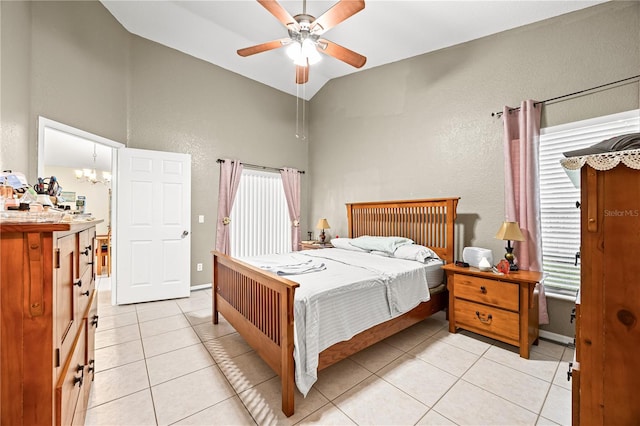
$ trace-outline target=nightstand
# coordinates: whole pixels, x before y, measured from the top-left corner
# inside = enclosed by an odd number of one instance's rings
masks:
[[[300,243],[301,250],[317,249],[328,248],[333,248],[333,246],[329,243],[323,243],[317,242],[311,243],[307,242],[304,242]]]
[[[458,327],[519,347],[520,357],[529,358],[531,344],[537,344],[539,330],[538,315],[538,294],[534,291],[536,284],[542,280],[544,274],[534,271],[513,271],[506,275],[499,275],[492,272],[484,272],[472,267],[459,267],[454,264],[443,265],[446,274],[449,293],[449,331],[455,333]]]

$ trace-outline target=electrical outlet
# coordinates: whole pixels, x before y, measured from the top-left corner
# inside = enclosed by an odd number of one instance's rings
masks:
[[[198,222],[200,223],[204,223],[204,215],[199,215],[198,218]]]
[[[198,263],[197,266],[197,271],[199,271],[199,272],[203,270],[203,265],[202,263]]]

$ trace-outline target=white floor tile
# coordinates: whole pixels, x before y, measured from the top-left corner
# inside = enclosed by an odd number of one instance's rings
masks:
[[[175,423],[176,426],[198,426],[214,424],[219,425],[255,425],[255,422],[237,395],[218,403],[184,419]]]
[[[146,358],[147,357],[151,357],[185,347],[197,344],[200,340],[194,331],[190,328],[185,328],[176,330],[161,334],[144,338],[142,339]]]
[[[251,388],[276,376],[276,374],[260,357],[256,352],[251,351],[219,363],[219,367],[235,390],[238,393],[242,392],[247,389]]]
[[[142,338],[153,336],[167,332],[189,327],[191,326],[183,314],[165,317],[143,322],[140,322],[140,331]]]
[[[527,374],[487,359],[482,358],[476,363],[463,375],[462,379],[531,411],[538,413],[542,407],[542,405],[549,390],[550,383]]]
[[[571,425],[571,391],[562,387],[552,385],[541,412],[541,416],[563,425]]]
[[[535,352],[530,352],[530,358],[526,359],[519,356],[518,352],[514,352],[496,346],[492,346],[483,357],[499,363],[549,382],[552,381],[560,360]]]
[[[530,425],[534,424],[538,416],[534,413],[467,382],[460,379],[444,397],[434,405],[435,411],[457,424],[464,425]]]
[[[214,360],[204,346],[200,343],[196,344],[159,355],[147,358],[147,367],[150,384],[153,386],[190,373],[212,365],[214,364]]]
[[[312,425],[335,426],[357,425],[333,404],[329,403],[302,420],[298,425]]]
[[[311,389],[305,398],[295,389],[295,413],[290,417],[286,417],[282,411],[281,396],[281,381],[279,377],[275,377],[241,393],[239,395],[243,403],[247,408],[258,425],[293,425],[305,418],[327,404],[329,401],[315,389]]]
[[[91,390],[88,407],[91,408],[140,391],[149,388],[145,360],[135,362],[103,371],[95,374]],[[100,361],[96,359],[96,364]]]
[[[404,352],[390,345],[384,341],[376,344],[353,355],[350,358],[371,372],[376,372],[401,356]]]
[[[364,380],[373,373],[350,359],[345,359],[325,369],[318,372],[318,380],[313,386],[319,391],[328,399],[332,400]]]
[[[418,358],[405,355],[378,372],[377,375],[427,406],[432,407],[453,385],[459,378],[442,370]]]
[[[213,365],[189,374],[152,387],[152,393],[157,417],[158,425],[167,425],[182,420],[233,396],[233,390],[217,366]]]
[[[150,390],[146,389],[135,393],[89,409],[86,413],[85,426],[111,426],[115,425],[148,426],[156,424],[155,412]]]
[[[128,342],[140,339],[140,334],[138,324],[136,324],[125,326],[103,331],[97,330],[95,334],[95,347],[96,349]]]
[[[144,359],[144,354],[141,340],[133,340],[133,341],[101,348],[95,350],[95,364],[96,372],[104,371],[116,367]]]
[[[375,376],[370,377],[332,402],[352,420],[358,424],[374,425],[372,424],[399,425],[416,424],[430,409],[425,405],[412,398],[387,382]]]
[[[443,342],[435,338],[431,338],[412,349],[409,353],[429,363],[458,377],[462,376],[469,368],[474,363],[479,359],[479,355],[467,351]]]

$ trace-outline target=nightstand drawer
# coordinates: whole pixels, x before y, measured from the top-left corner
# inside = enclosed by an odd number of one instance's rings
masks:
[[[472,331],[517,345],[519,340],[519,314],[494,307],[459,299],[455,299],[455,319],[456,325]]]
[[[517,312],[519,309],[519,286],[515,284],[466,275],[456,274],[454,278],[454,297],[460,298],[500,307],[501,308]]]

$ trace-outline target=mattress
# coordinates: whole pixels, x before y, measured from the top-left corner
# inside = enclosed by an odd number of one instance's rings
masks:
[[[294,306],[294,350],[296,385],[302,394],[306,395],[317,378],[318,354],[335,343],[346,340],[363,331],[402,314],[430,299],[430,288],[441,286],[443,275],[441,268],[442,261],[438,259],[426,263],[378,256],[374,254],[338,249],[322,249],[241,259],[255,266],[272,271],[294,271],[285,277],[300,284],[295,293]],[[296,273],[295,270],[313,270],[309,273]],[[309,268],[299,268],[300,265],[312,266]]]

